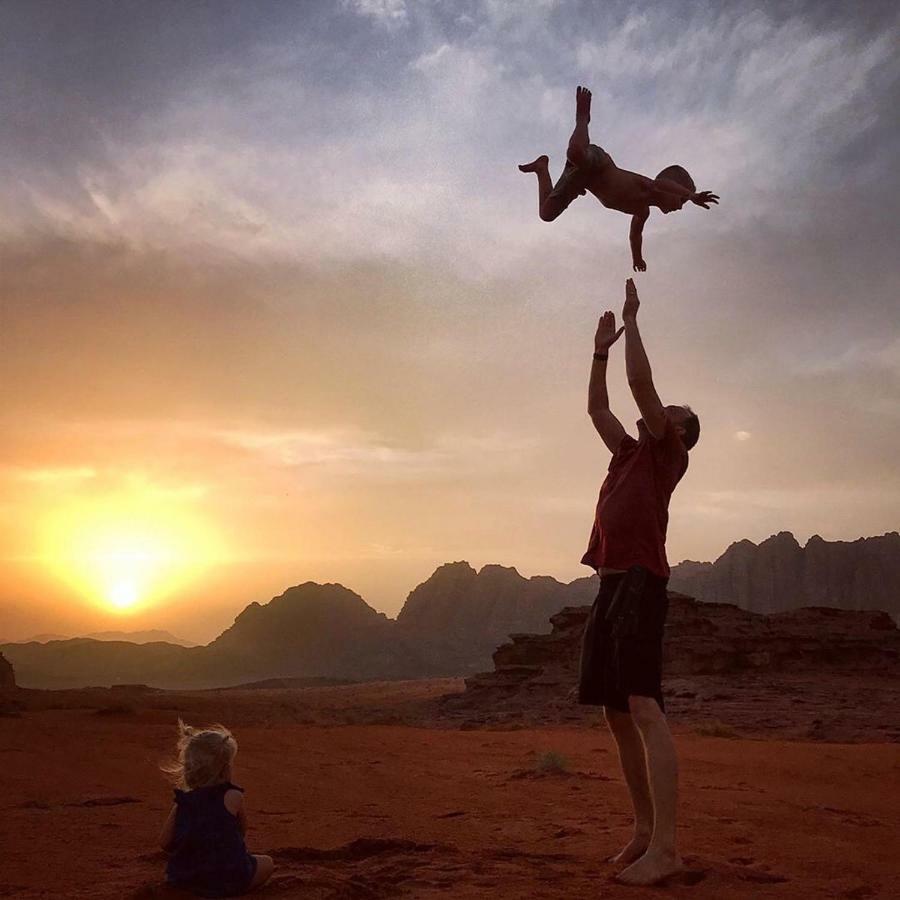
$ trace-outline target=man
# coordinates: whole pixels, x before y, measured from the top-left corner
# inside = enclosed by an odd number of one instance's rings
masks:
[[[639,299],[632,279],[627,280],[622,327],[616,330],[614,313],[606,311],[598,323],[589,388],[588,414],[613,457],[601,489],[589,545],[582,561],[596,569],[602,578],[583,638],[578,695],[579,703],[602,705],[616,744],[635,812],[634,838],[613,860],[627,866],[617,878],[626,884],[654,884],[681,870],[682,863],[676,848],[677,755],[665,717],[661,685],[662,639],[667,609],[668,566],[665,549],[669,499],[688,466],[688,452],[699,440],[699,418],[686,406],[663,406],[657,394],[637,324]],[[627,380],[642,417],[637,424],[639,440],[630,437],[609,408],[606,380],[608,352],[624,331]]]

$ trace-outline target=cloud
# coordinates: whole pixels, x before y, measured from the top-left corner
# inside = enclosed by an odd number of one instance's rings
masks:
[[[345,6],[353,10],[359,15],[368,18],[385,27],[398,27],[407,23],[408,15],[406,0],[343,0]]]

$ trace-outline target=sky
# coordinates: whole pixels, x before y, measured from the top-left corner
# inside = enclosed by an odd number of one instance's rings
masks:
[[[308,580],[342,582],[389,616],[442,562],[498,563],[567,580],[589,573],[580,563],[609,456],[586,415],[586,389],[596,319],[607,308],[619,313],[631,267],[626,218],[583,196],[552,224],[538,219],[536,179],[515,166],[547,152],[554,179],[562,169],[578,83],[593,89],[591,135],[622,167],[650,175],[675,162],[722,198],[719,207],[652,216],[645,229],[640,323],[662,402],[690,404],[700,416],[702,435],[670,507],[669,561],[716,559],[732,541],[780,532],[847,541],[900,527],[900,259],[897,254],[899,17],[894,4],[374,0],[326,2],[7,2],[0,9],[0,639],[161,626],[192,640],[212,639],[246,605]],[[639,414],[626,388],[623,347],[616,346],[609,365],[611,406],[632,432]]]

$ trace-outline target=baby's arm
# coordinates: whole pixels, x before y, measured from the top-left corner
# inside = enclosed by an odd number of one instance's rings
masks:
[[[695,204],[709,210],[709,203],[718,204],[719,197],[710,191],[694,192],[671,180],[662,178],[657,178],[652,181],[655,190],[668,194],[673,195],[681,199],[689,200]]]
[[[247,823],[245,810],[243,806],[243,795],[241,791],[234,789],[229,789],[224,796],[224,803],[228,811],[237,818],[238,826],[242,834],[246,834]]]
[[[174,831],[177,807],[174,803],[165,821],[161,831],[159,840],[161,848],[168,853],[171,849],[174,837]]]
[[[642,257],[642,234],[644,225],[649,216],[649,208],[637,214],[633,215],[629,235],[632,254],[633,266],[634,271],[642,272],[646,271],[646,264]]]

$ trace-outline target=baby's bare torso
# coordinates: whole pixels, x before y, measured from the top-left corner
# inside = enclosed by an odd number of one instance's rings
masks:
[[[650,180],[645,176],[611,165],[598,172],[592,174],[587,184],[587,188],[605,207],[633,215],[646,212],[652,196],[649,186]]]

